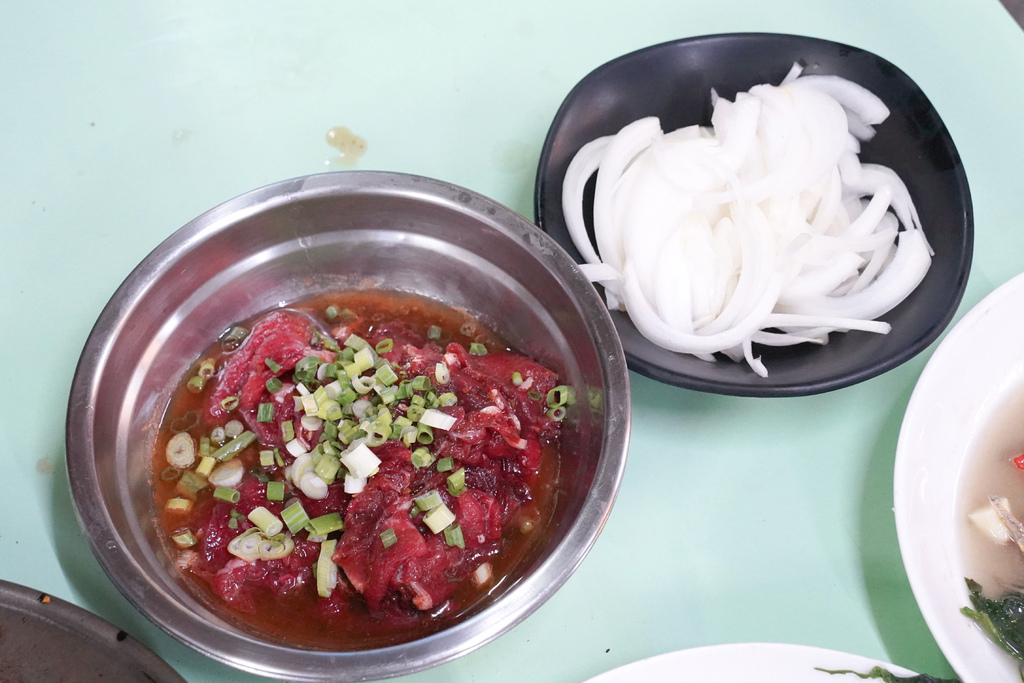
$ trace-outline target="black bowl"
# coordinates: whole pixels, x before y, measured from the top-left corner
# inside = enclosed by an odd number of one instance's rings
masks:
[[[891,110],[891,116],[877,128],[877,136],[862,147],[861,160],[889,166],[903,178],[916,204],[926,236],[935,251],[929,274],[907,300],[881,318],[893,326],[888,335],[855,332],[831,334],[828,345],[804,345],[782,348],[756,347],[770,374],[764,379],[744,365],[726,360],[712,363],[662,349],[642,337],[625,313],[612,312],[624,348],[630,369],[659,381],[700,391],[743,396],[800,396],[830,391],[874,377],[910,359],[936,339],[952,319],[966,287],[973,251],[973,212],[967,179],[957,150],[937,112],[920,88],[895,65],[862,49],[814,38],[774,34],[726,34],[683,39],[642,49],[613,60],[590,73],[569,93],[552,123],[541,154],[535,189],[535,211],[538,224],[579,262],[583,262],[565,227],[561,201],[562,181],[571,159],[584,144],[598,137],[613,134],[632,121],[647,116],[658,116],[665,132],[691,124],[710,124],[712,88],[729,99],[759,83],[779,83],[796,61],[804,65],[806,74],[835,74],[861,84],[879,96]]]

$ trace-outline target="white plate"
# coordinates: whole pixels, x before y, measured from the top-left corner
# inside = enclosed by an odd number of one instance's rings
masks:
[[[961,524],[957,516],[960,476],[974,439],[1012,387],[1020,385],[1024,364],[1024,274],[1009,281],[976,305],[950,332],[929,361],[914,390],[899,435],[894,476],[894,508],[901,553],[916,600],[937,643],[964,683],[1020,683],[1021,677],[1014,662],[989,641],[982,631],[958,611],[970,602],[964,580],[965,572],[960,535]]]
[[[861,678],[851,675],[832,675],[815,669],[816,667],[832,670],[849,670],[866,673],[876,666],[880,666],[900,676],[912,676],[916,674],[903,668],[861,656],[825,649],[799,645],[768,643],[737,643],[701,647],[674,652],[631,663],[590,679],[587,683],[846,683],[860,683]]]

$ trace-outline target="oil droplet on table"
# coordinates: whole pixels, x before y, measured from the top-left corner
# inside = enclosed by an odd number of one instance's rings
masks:
[[[342,126],[337,126],[330,129],[325,136],[328,144],[338,150],[339,154],[327,162],[352,168],[367,149],[367,143],[365,139],[355,134],[347,128]]]

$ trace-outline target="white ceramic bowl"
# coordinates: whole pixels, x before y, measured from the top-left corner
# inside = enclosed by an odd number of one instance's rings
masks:
[[[894,506],[901,553],[912,589],[925,619],[942,652],[965,683],[1020,683],[1021,675],[1015,662],[986,637],[981,629],[959,611],[970,604],[965,578],[960,500],[964,472],[968,470],[975,443],[996,411],[1024,382],[1024,274],[998,288],[975,307],[954,327],[929,361],[916,386],[906,412],[899,437],[894,476]]]

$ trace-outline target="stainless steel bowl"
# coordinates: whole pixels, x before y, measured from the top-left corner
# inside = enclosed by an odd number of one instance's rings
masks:
[[[261,188],[220,205],[184,226],[159,246],[133,271],[103,310],[82,353],[71,390],[67,426],[67,461],[75,508],[97,559],[123,594],[158,626],[190,647],[229,665],[263,675],[298,680],[367,680],[406,674],[444,663],[484,645],[513,627],[545,602],[571,575],[593,544],[609,514],[623,474],[629,431],[630,399],[624,354],[606,309],[565,252],[552,239],[514,212],[473,192],[435,180],[398,174],[351,172],[304,177]],[[272,644],[234,624],[187,589],[158,541],[150,480],[151,454],[159,419],[177,382],[194,358],[231,323],[289,302],[332,291],[371,286],[416,293],[468,311],[520,349],[560,372],[564,382],[586,390],[565,422],[556,510],[535,552],[502,585],[487,606],[449,628],[414,642],[368,651],[317,651]]]

